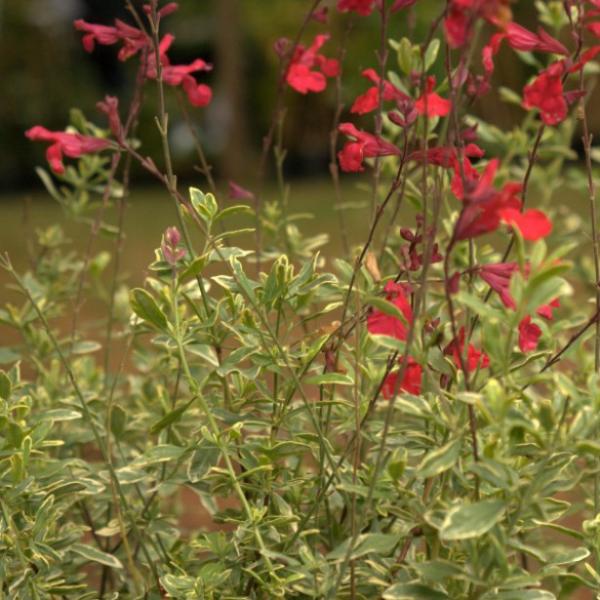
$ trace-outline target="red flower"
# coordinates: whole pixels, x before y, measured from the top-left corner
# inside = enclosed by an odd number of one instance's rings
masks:
[[[529,209],[523,212],[514,208],[504,208],[499,211],[499,215],[504,222],[510,225],[517,227],[525,240],[536,241],[548,236],[552,230],[552,223],[548,217],[542,211],[535,209]]]
[[[119,60],[124,61],[136,54],[145,48],[149,48],[151,44],[149,39],[144,32],[117,19],[114,26],[108,26],[88,23],[84,20],[80,19],[74,22],[75,29],[85,33],[82,39],[83,47],[88,53],[93,51],[96,43],[103,45],[113,45],[121,42],[123,45],[118,54]]]
[[[528,315],[522,319],[519,325],[519,348],[524,353],[534,351],[537,347],[539,339],[542,333],[540,327],[531,322],[531,316]]]
[[[385,288],[387,300],[396,306],[404,316],[405,321],[376,309],[372,310],[367,319],[367,328],[370,333],[376,335],[385,335],[400,340],[406,340],[407,332],[406,324],[411,325],[413,318],[412,309],[406,296],[405,287],[389,281]]]
[[[511,12],[508,6],[508,0],[450,0],[450,6],[444,22],[445,33],[448,44],[453,48],[458,48],[464,46],[470,38],[473,26],[477,18],[483,18],[494,25],[502,26],[511,20]]]
[[[339,75],[340,69],[339,62],[334,59],[329,59],[319,53],[320,48],[328,41],[330,36],[327,34],[321,34],[316,36],[311,46],[306,49],[302,45],[297,46],[286,75],[286,80],[289,86],[303,94],[310,92],[322,92],[326,87],[326,77],[335,77]],[[317,66],[320,70],[314,70]]]
[[[95,153],[106,149],[110,147],[110,142],[104,139],[87,136],[77,133],[53,132],[41,126],[34,126],[25,133],[26,137],[33,141],[49,142],[51,145],[47,148],[46,157],[53,171],[58,174],[63,174],[65,170],[63,162],[63,155],[73,158],[78,158],[85,154]]]
[[[402,381],[398,389],[403,390],[413,395],[419,395],[421,391],[423,369],[412,357],[408,357],[407,363]],[[385,380],[382,388],[382,392],[385,399],[392,399],[396,388],[399,372],[393,372],[388,375]],[[402,363],[402,358],[398,361]]]
[[[539,109],[542,120],[546,125],[555,125],[563,121],[567,116],[568,107],[564,94],[562,79],[564,72],[564,63],[561,61],[552,65],[544,71],[530,84],[524,88],[523,108],[530,109],[536,108]]]
[[[560,299],[556,298],[546,305],[542,305],[542,306],[538,308],[536,312],[538,316],[550,321],[553,320],[553,310],[560,307]]]
[[[320,23],[326,24],[327,23],[328,13],[328,8],[326,7],[322,7],[312,12],[311,15],[311,19]]]
[[[415,102],[415,107],[418,113],[421,115],[427,114],[429,118],[437,116],[444,117],[451,111],[451,101],[443,98],[434,92],[433,91],[436,82],[435,77],[431,76],[427,78],[425,93]]]
[[[376,0],[338,0],[337,8],[340,12],[344,12],[353,11],[357,13],[362,16],[366,16],[370,15],[373,10]]]
[[[531,209],[521,212],[521,201],[517,196],[521,191],[522,187],[519,183],[507,182],[499,192],[493,186],[493,181],[498,165],[497,159],[489,162],[482,174],[478,173],[466,158],[462,170],[455,164],[455,175],[451,184],[452,190],[458,199],[463,200],[463,207],[456,225],[455,234],[456,241],[470,239],[496,230],[502,222],[516,226],[526,240],[533,241],[546,237],[552,231],[552,223],[542,211]]]
[[[477,350],[473,344],[468,345],[466,358],[464,355],[465,331],[464,326],[459,330],[458,339],[454,339],[448,344],[444,350],[444,354],[452,357],[457,368],[461,368],[461,356],[465,357],[465,366],[468,372],[472,372],[479,368],[487,368],[489,365],[489,356],[483,351]]]
[[[371,112],[379,108],[380,100],[380,89],[383,88],[383,101],[408,101],[409,97],[391,83],[386,80],[382,82],[381,78],[374,69],[370,68],[362,71],[362,76],[374,83],[374,86],[370,87],[367,91],[356,99],[351,108],[351,112],[363,115]]]
[[[201,59],[197,59],[188,65],[171,65],[167,53],[175,38],[171,34],[167,34],[162,39],[159,46],[159,52],[161,63],[162,78],[165,84],[174,87],[181,86],[184,90],[191,104],[198,107],[203,107],[209,104],[212,98],[212,91],[210,87],[204,84],[199,84],[191,74],[200,71],[210,71],[213,67]],[[156,79],[158,75],[155,54],[149,54],[146,72],[146,77],[150,79]]]
[[[466,9],[458,5],[458,2],[453,2],[450,6],[446,17],[444,21],[445,36],[449,46],[452,48],[458,48],[464,46],[470,37],[471,33],[470,22],[470,17]]]
[[[354,140],[355,141],[348,142],[338,154],[340,165],[343,171],[348,172],[357,172],[365,170],[362,165],[365,158],[370,158],[384,156],[399,155],[400,151],[396,146],[372,134],[359,130],[351,123],[342,123],[339,127],[340,132]]]
[[[427,162],[432,165],[439,166],[446,168],[454,167],[457,163],[457,151],[455,147],[448,146],[444,147],[440,146],[427,149],[427,154],[421,150],[414,151],[409,155],[409,159],[418,162],[425,162],[425,157],[427,157]],[[469,143],[464,148],[463,153],[464,157],[482,158],[485,154],[483,150],[474,143]]]
[[[179,7],[176,2],[170,2],[157,11],[158,18],[163,18],[177,11]],[[144,4],[143,7],[145,14],[150,15],[152,14],[152,6],[149,4]]]
[[[509,263],[502,263],[482,265],[479,269],[479,275],[493,290],[499,294],[504,305],[508,308],[515,309],[516,305],[514,300],[510,294],[510,283],[512,276],[518,268],[517,263],[511,262]]]

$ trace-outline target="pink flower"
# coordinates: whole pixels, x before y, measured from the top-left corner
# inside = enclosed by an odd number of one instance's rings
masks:
[[[34,126],[27,131],[25,135],[32,141],[41,141],[50,143],[46,153],[46,157],[53,171],[58,174],[63,174],[65,170],[63,162],[63,155],[72,158],[78,158],[85,154],[92,154],[106,149],[110,147],[110,142],[104,139],[87,136],[77,133],[53,132],[41,126]]]
[[[413,395],[419,395],[421,391],[423,369],[412,357],[408,357],[407,362],[402,382],[397,389],[403,390]],[[382,388],[382,392],[385,399],[392,399],[396,388],[399,372],[391,372],[386,378]],[[398,362],[401,364],[403,359],[401,357]]]
[[[322,92],[326,87],[326,78],[339,76],[340,69],[339,62],[334,59],[329,59],[319,53],[320,48],[328,41],[330,36],[327,34],[321,34],[316,36],[311,46],[306,49],[300,44],[296,49],[289,66],[286,76],[286,80],[288,85],[300,93],[305,94],[309,92]]]
[[[415,108],[420,115],[426,115],[431,118],[438,116],[442,117],[447,115],[450,111],[452,106],[451,101],[443,98],[433,91],[436,83],[435,77],[431,76],[427,78],[425,93],[415,102]]]
[[[396,146],[372,134],[359,130],[351,123],[342,123],[339,127],[339,131],[353,140],[347,143],[344,147],[338,154],[340,165],[343,171],[348,172],[357,172],[365,170],[362,165],[365,158],[370,158],[384,156],[399,155],[400,151]]]
[[[408,101],[411,99],[395,86],[386,80],[381,81],[381,78],[374,69],[370,68],[362,71],[362,76],[370,80],[374,85],[368,89],[365,93],[357,97],[351,108],[351,112],[362,115],[369,113],[379,108],[380,102],[380,90],[382,87],[383,93],[383,100],[387,102],[392,101]]]
[[[179,261],[185,257],[185,250],[179,246],[181,242],[181,235],[179,231],[176,227],[168,227],[163,236],[161,247],[161,250],[164,258],[171,266],[175,266]]]
[[[251,200],[255,197],[254,193],[240,186],[233,181],[229,181],[229,197],[232,199],[244,199]]]
[[[539,326],[531,322],[531,316],[524,317],[519,324],[519,348],[523,353],[527,353],[533,351],[537,348],[538,342],[542,332]]]
[[[399,309],[405,319],[405,321],[374,308],[367,318],[367,328],[370,333],[376,335],[385,335],[400,340],[406,340],[407,332],[406,324],[411,325],[413,318],[412,309],[406,295],[404,287],[389,281],[385,288],[387,294],[386,299]]]

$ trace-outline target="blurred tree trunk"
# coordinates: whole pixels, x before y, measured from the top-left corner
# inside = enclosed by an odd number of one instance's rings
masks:
[[[246,105],[246,83],[243,54],[243,32],[241,28],[241,9],[239,0],[216,0],[217,27],[216,38],[216,100],[219,106],[218,113],[223,135],[222,146],[219,153],[219,168],[223,176],[235,180],[244,179],[251,169],[251,162],[249,158],[251,150],[248,140],[248,129]]]

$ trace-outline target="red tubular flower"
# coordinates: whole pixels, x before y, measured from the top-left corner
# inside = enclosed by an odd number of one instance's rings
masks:
[[[175,38],[170,33],[164,36],[159,45],[159,52],[161,63],[162,78],[165,84],[174,87],[181,86],[185,92],[191,104],[197,107],[203,107],[209,104],[212,98],[212,91],[210,87],[205,84],[198,84],[192,74],[201,71],[210,71],[213,67],[201,59],[197,59],[188,65],[171,65],[167,53]],[[155,54],[149,54],[148,59],[146,73],[146,77],[150,79],[156,79],[158,74]]]
[[[51,145],[47,148],[46,157],[53,171],[58,174],[63,174],[65,170],[63,162],[63,155],[72,158],[78,158],[85,154],[92,154],[106,149],[110,147],[110,142],[104,139],[87,136],[77,133],[53,132],[41,126],[34,126],[27,131],[25,135],[32,141],[36,141],[49,142]]]
[[[461,355],[465,360],[465,367],[469,373],[474,371],[479,368],[487,368],[490,364],[488,355],[483,351],[476,349],[472,343],[468,345],[466,358],[464,353],[465,335],[465,330],[463,326],[459,331],[458,338],[453,339],[444,350],[444,355],[451,356],[457,368],[462,368],[461,361]]]
[[[541,317],[549,321],[553,320],[554,316],[553,313],[554,309],[561,307],[560,300],[556,298],[546,305],[543,305],[537,309],[536,314]]]
[[[402,341],[406,340],[407,332],[406,324],[411,325],[413,318],[412,309],[406,296],[405,287],[389,281],[385,288],[386,294],[386,299],[395,305],[404,316],[405,321],[376,309],[372,310],[367,319],[367,328],[370,333],[376,335],[385,335]]]
[[[516,304],[510,293],[510,283],[512,276],[518,269],[518,265],[514,262],[502,263],[482,265],[478,270],[479,275],[494,291],[498,293],[503,303],[507,308],[516,309]]]
[[[514,49],[522,51],[532,51],[537,49],[540,40],[537,35],[518,24],[511,21],[506,27],[505,31],[507,40],[510,46]]]
[[[543,122],[548,125],[555,125],[563,121],[567,116],[568,107],[564,94],[562,79],[564,72],[564,63],[561,61],[552,65],[544,71],[530,84],[524,88],[524,92],[523,107],[527,109],[537,108],[540,112],[541,117]]]
[[[465,45],[471,36],[470,19],[469,14],[465,7],[460,6],[458,2],[451,2],[447,15],[444,21],[445,36],[449,46],[452,48],[459,48]]]
[[[170,2],[157,11],[158,18],[163,18],[177,11],[180,6],[175,2]],[[144,12],[148,15],[152,15],[152,8],[150,4],[144,4],[143,7]]]
[[[103,45],[113,45],[121,42],[123,45],[118,54],[119,60],[124,61],[146,48],[150,48],[151,42],[144,32],[117,19],[114,26],[107,26],[88,23],[81,19],[74,21],[75,29],[85,33],[82,41],[84,48],[87,52],[92,52],[96,43]]]
[[[399,155],[400,151],[396,146],[372,134],[359,130],[351,123],[341,123],[338,131],[354,140],[347,143],[344,147],[338,154],[340,165],[343,171],[348,172],[357,172],[365,170],[362,164],[365,158],[371,158],[385,156]]]
[[[305,49],[303,46],[299,45],[296,49],[289,66],[286,76],[286,80],[288,85],[300,93],[305,94],[309,92],[322,92],[326,87],[326,77],[338,77],[340,70],[339,61],[327,58],[319,53],[320,48],[329,40],[330,36],[327,34],[321,34],[316,36],[311,46]],[[317,66],[320,70],[314,70]]]
[[[415,108],[420,115],[428,114],[426,115],[431,118],[437,116],[444,117],[450,112],[452,106],[451,101],[443,98],[433,91],[436,83],[435,77],[431,76],[427,78],[425,93],[415,102]]]
[[[403,390],[413,395],[418,395],[421,393],[423,369],[412,357],[408,357],[407,362],[402,382],[397,389]],[[385,399],[392,399],[397,385],[399,372],[393,372],[388,375],[385,380],[382,388],[382,392]],[[402,363],[403,358],[400,358],[398,362]]]
[[[110,129],[115,138],[120,141],[123,137],[123,128],[118,110],[119,103],[118,98],[111,96],[106,96],[104,101],[98,102],[96,106],[99,110],[107,115]]]
[[[392,4],[391,11],[392,13],[400,10],[406,8],[413,6],[416,2],[418,0],[396,0],[393,5]]]
[[[535,350],[537,347],[539,339],[542,333],[541,328],[531,321],[531,316],[524,317],[519,324],[519,348],[524,354]]]
[[[341,12],[347,12],[352,11],[362,16],[369,16],[373,10],[376,0],[338,0],[337,8]]]
[[[445,147],[440,146],[428,149],[426,154],[421,150],[414,151],[409,155],[409,159],[418,162],[425,162],[426,157],[429,164],[446,168],[454,167],[457,163],[457,152],[456,148],[447,146]],[[485,153],[480,147],[473,143],[468,143],[462,152],[465,157],[482,158]]]
[[[518,196],[522,188],[521,183],[507,182],[499,192],[493,186],[493,181],[498,165],[497,159],[490,161],[481,176],[472,166],[466,158],[462,170],[455,166],[455,174],[451,186],[456,197],[464,202],[455,230],[455,237],[457,241],[469,239],[495,231],[502,222],[518,227],[525,240],[534,241],[547,236],[552,231],[552,223],[542,211],[531,209],[521,212],[522,203]]]
[[[535,209],[529,209],[523,212],[514,208],[504,208],[499,211],[500,218],[507,224],[517,227],[524,239],[530,241],[536,241],[548,236],[551,232],[553,227],[551,221],[542,211]]]
[[[317,22],[325,24],[327,23],[328,13],[328,7],[321,7],[311,13],[311,19]]]
[[[367,114],[380,107],[380,89],[383,89],[383,100],[387,102],[390,101],[399,101],[406,102],[411,99],[395,86],[386,80],[381,81],[381,78],[374,69],[370,68],[362,71],[362,76],[371,81],[374,85],[363,94],[356,99],[351,108],[351,112],[359,115]]]

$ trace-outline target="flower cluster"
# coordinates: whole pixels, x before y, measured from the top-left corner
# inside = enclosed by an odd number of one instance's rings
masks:
[[[82,19],[74,21],[75,29],[83,33],[82,42],[84,49],[88,52],[93,52],[97,44],[106,46],[121,45],[118,54],[119,60],[124,61],[139,54],[146,79],[155,80],[160,77],[165,84],[172,87],[181,87],[194,107],[206,107],[212,99],[212,90],[207,84],[198,84],[193,74],[200,72],[210,71],[212,67],[202,59],[197,59],[187,65],[172,65],[167,53],[174,40],[174,36],[168,34],[163,37],[156,52],[152,40],[146,31],[117,19],[112,26],[89,23]],[[63,156],[78,158],[85,154],[95,153],[110,148],[110,143],[105,139],[86,136],[76,133],[52,132],[39,125],[26,131],[27,137],[33,141],[50,142],[47,152],[47,159],[53,171],[58,174],[64,174]],[[119,143],[123,142],[124,130],[118,114],[118,99],[108,96],[104,101],[98,103],[98,109],[107,115],[111,132]],[[179,9],[177,3],[171,1],[156,12],[158,21]],[[153,16],[151,6],[147,4],[142,8],[150,20]]]

